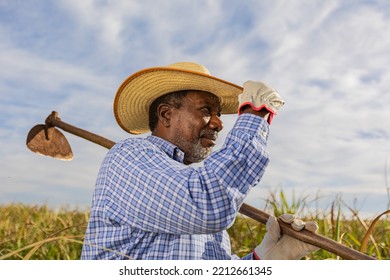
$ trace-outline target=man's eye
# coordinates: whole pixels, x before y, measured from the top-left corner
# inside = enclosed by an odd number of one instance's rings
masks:
[[[203,113],[208,114],[206,115],[210,115],[210,109],[206,107],[205,107],[201,109]]]

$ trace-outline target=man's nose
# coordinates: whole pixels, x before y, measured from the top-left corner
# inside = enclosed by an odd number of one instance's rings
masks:
[[[220,117],[216,115],[213,115],[210,120],[209,125],[210,129],[215,130],[218,132],[222,130],[223,128],[223,123]]]

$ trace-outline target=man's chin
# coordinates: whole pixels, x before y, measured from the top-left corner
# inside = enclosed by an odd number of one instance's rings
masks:
[[[208,148],[203,148],[201,152],[197,153],[191,157],[187,157],[185,161],[192,163],[199,163],[206,159],[212,152],[212,147]]]

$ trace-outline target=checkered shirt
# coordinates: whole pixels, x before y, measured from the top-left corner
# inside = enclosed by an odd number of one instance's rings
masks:
[[[259,183],[269,159],[266,147],[269,126],[265,120],[251,114],[242,114],[237,120],[234,126],[227,136],[222,148],[212,153],[204,162],[203,166],[195,167],[183,164],[183,152],[169,142],[154,136],[143,138],[130,138],[116,144],[108,153],[103,162],[97,179],[91,212],[82,252],[81,259],[188,259],[237,259],[237,255],[232,255],[229,237],[226,231],[233,223],[240,207],[251,188]],[[252,259],[251,253],[243,259]]]

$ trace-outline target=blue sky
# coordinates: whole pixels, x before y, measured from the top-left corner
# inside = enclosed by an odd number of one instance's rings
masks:
[[[241,85],[247,80],[262,80],[278,89],[286,103],[272,124],[269,145],[271,162],[260,185],[253,189],[246,202],[260,207],[269,193],[282,190],[289,196],[322,197],[313,206],[327,212],[332,201],[339,197],[349,205],[368,215],[383,212],[388,207],[390,182],[386,182],[386,176],[390,178],[390,64],[390,3],[386,1],[303,1],[221,1],[147,1],[40,0],[36,1],[0,1],[0,159],[0,203],[20,202],[34,204],[46,203],[52,206],[89,207],[95,180],[105,149],[66,133],[75,155],[74,161],[64,162],[32,154],[25,146],[26,135],[31,127],[44,121],[51,111],[56,110],[64,121],[102,135],[115,141],[131,137],[120,129],[113,118],[112,103],[116,90],[126,77],[143,68],[166,65],[179,61],[194,61],[205,65],[213,75]],[[225,116],[225,131],[219,139],[219,146],[236,116]]]

